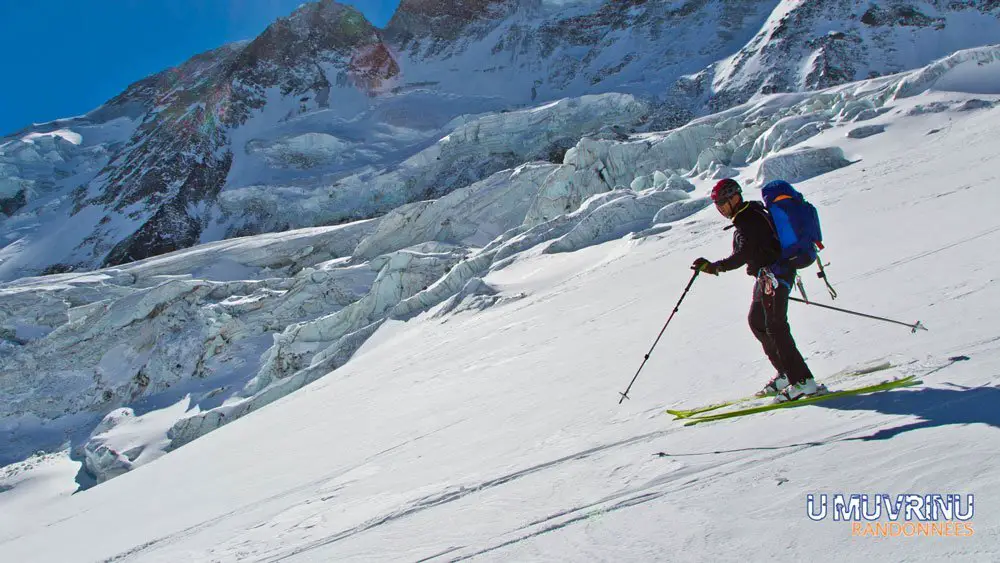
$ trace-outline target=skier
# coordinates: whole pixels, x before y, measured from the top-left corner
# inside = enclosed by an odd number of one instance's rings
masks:
[[[721,215],[731,220],[735,228],[732,254],[727,258],[714,262],[701,257],[694,261],[691,268],[715,275],[746,265],[747,274],[756,277],[749,317],[749,326],[778,373],[756,394],[761,397],[774,395],[777,402],[790,401],[821,392],[793,339],[787,319],[788,298],[797,272],[787,264],[777,264],[781,254],[781,244],[768,211],[760,201],[743,201],[741,186],[736,180],[729,178],[720,181],[712,188],[711,197]]]

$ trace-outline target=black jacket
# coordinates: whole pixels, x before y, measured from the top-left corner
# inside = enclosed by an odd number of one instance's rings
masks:
[[[732,220],[735,230],[733,241],[733,252],[730,256],[715,263],[719,271],[731,271],[746,264],[748,275],[757,276],[760,269],[774,264],[781,256],[780,242],[768,212],[762,203],[757,201],[750,201],[742,204],[741,209]]]

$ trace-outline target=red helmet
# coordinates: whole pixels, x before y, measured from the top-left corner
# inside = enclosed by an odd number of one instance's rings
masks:
[[[725,201],[734,195],[741,194],[741,187],[737,181],[731,178],[727,178],[719,181],[713,188],[711,194],[711,198],[713,202]]]

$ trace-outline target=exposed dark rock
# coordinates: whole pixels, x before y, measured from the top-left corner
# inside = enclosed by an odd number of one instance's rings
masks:
[[[107,256],[102,266],[113,266],[162,254],[189,247],[197,243],[203,226],[198,218],[191,216],[188,211],[194,204],[203,201],[212,201],[222,187],[232,161],[232,154],[227,154],[223,161],[214,165],[202,164],[195,165],[177,194],[168,204],[160,207],[153,216],[134,233],[116,245]]]
[[[904,4],[898,4],[884,7],[874,3],[860,18],[861,23],[871,26],[887,26],[892,25],[916,27],[926,27],[938,24],[943,26],[944,18],[931,18],[912,6]]]
[[[6,198],[0,198],[0,213],[10,216],[25,205],[27,201],[26,198],[25,190],[21,189],[13,196]]]

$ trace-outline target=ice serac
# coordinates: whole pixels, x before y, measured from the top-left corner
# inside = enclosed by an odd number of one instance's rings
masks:
[[[392,167],[349,174],[330,181],[303,185],[277,187],[266,185],[227,189],[220,196],[220,207],[225,213],[236,216],[249,209],[254,211],[242,221],[251,232],[297,228],[319,223],[326,224],[385,214],[404,205],[439,197],[484,179],[495,173],[533,161],[562,162],[567,151],[586,135],[598,135],[611,129],[636,130],[647,121],[652,110],[650,105],[630,95],[618,94],[603,94],[558,100],[542,106],[507,112],[457,118],[451,121],[448,134]]]
[[[558,166],[552,164],[534,163],[495,173],[486,179],[437,199],[401,206],[380,219],[374,232],[360,243],[354,253],[355,257],[369,259],[384,253],[433,240],[454,243],[462,243],[472,246],[484,246],[507,230],[518,226],[523,222],[531,200],[538,187]]]
[[[619,238],[629,233],[641,231],[651,226],[653,219],[661,209],[672,203],[688,199],[689,195],[683,191],[675,190],[656,191],[651,189],[648,193],[636,193],[629,190],[619,190],[620,197],[616,197],[592,210],[576,225],[567,233],[546,247],[546,253],[571,252],[592,245]]]
[[[761,163],[757,177],[758,184],[763,185],[773,180],[783,179],[790,182],[798,182],[841,168],[850,164],[839,147],[823,147],[819,148],[803,147],[803,148],[767,157]]]

